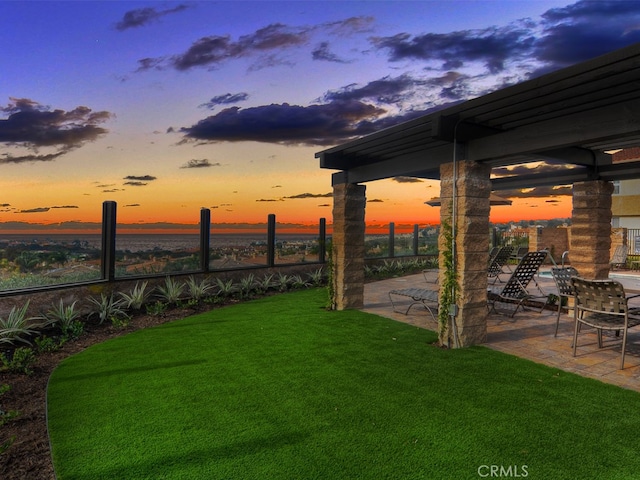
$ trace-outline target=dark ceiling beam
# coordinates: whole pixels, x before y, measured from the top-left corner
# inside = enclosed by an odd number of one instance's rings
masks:
[[[610,155],[603,152],[596,151],[583,148],[573,147],[568,148],[558,149],[540,152],[536,152],[535,156],[542,160],[577,165],[590,166],[610,164],[612,160]]]
[[[487,137],[474,140],[467,142],[467,160],[483,162],[522,154],[533,155],[537,152],[561,149],[590,142],[610,142],[613,148],[616,138],[623,140],[627,137],[634,137],[640,139],[640,118],[637,113],[640,109],[640,98],[621,104],[614,104],[573,115],[567,115],[522,127]]]
[[[346,171],[349,183],[360,183],[394,177],[401,176],[413,176],[425,178],[439,179],[439,166],[444,163],[448,163],[453,161],[453,145],[448,144],[435,148],[431,149],[427,152],[415,152],[409,155],[375,163],[352,168]]]

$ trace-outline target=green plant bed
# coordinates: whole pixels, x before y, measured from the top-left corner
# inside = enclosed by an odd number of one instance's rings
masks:
[[[640,410],[640,394],[562,372],[481,347],[450,350],[435,347],[436,333],[358,311],[327,311],[324,291],[315,289],[269,297],[215,310],[98,344],[62,362],[51,377],[48,392],[48,419],[53,458],[58,479],[318,479],[476,479],[484,466],[500,466],[533,479],[634,479],[640,469],[640,458],[635,447],[640,422],[632,412]]]

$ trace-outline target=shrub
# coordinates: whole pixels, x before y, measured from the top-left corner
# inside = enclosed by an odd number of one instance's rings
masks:
[[[36,360],[35,354],[31,348],[23,347],[18,347],[13,352],[10,360],[5,353],[0,354],[0,360],[3,366],[1,370],[29,375],[33,373],[32,367]]]
[[[226,298],[230,296],[236,292],[236,287],[232,280],[224,281],[219,278],[216,279],[218,290],[217,295],[221,297]]]
[[[249,274],[248,276],[241,279],[239,285],[239,289],[241,298],[246,299],[251,297],[254,292],[255,282],[255,277],[253,274]]]

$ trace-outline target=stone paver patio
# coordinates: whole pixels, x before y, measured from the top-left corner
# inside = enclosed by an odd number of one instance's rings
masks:
[[[629,330],[624,370],[619,370],[621,337],[605,336],[605,347],[598,350],[595,330],[586,329],[579,335],[577,356],[573,357],[572,347],[573,327],[572,313],[561,315],[558,336],[554,337],[556,311],[545,310],[541,313],[529,310],[518,312],[513,319],[506,315],[492,313],[488,319],[487,347],[563,370],[640,392],[640,327]],[[437,289],[437,285],[430,280],[436,276],[418,274],[369,283],[365,285],[363,310],[372,313],[423,328],[437,331],[437,324],[427,310],[419,305],[412,307],[408,315],[394,312],[388,297],[389,290],[415,287]],[[628,294],[640,293],[640,277],[614,272],[615,278],[623,283]],[[545,293],[556,293],[555,285],[550,277],[539,276],[535,277]]]

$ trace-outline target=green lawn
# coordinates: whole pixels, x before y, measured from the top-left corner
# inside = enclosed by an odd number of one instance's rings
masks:
[[[48,393],[48,417],[54,464],[59,480],[80,479],[262,479],[478,479],[494,472],[535,479],[627,479],[639,477],[640,395],[480,347],[449,351],[434,347],[435,333],[357,311],[331,312],[324,309],[326,293],[320,290],[307,290],[226,307],[96,345],[64,361],[51,376]]]

